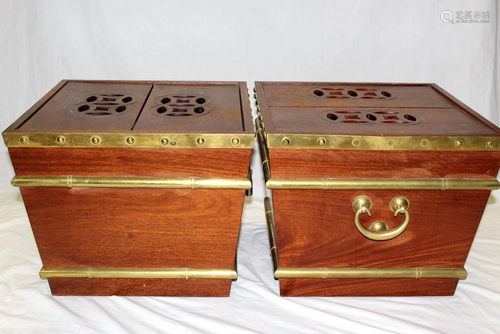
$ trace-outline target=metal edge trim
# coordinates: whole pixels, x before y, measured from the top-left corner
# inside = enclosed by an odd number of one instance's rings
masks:
[[[273,213],[271,200],[269,197],[265,197],[264,201],[266,221],[267,223],[268,235],[270,247],[270,253],[272,260],[273,266],[273,270],[275,274],[279,267],[278,260],[276,241],[275,231],[274,226],[274,217]]]
[[[255,133],[215,134],[211,133],[207,134],[185,133],[136,133],[132,132],[126,133],[69,133],[65,132],[57,133],[4,132],[3,137],[6,147],[55,147],[104,148],[203,148],[253,149]]]
[[[45,278],[114,278],[137,279],[225,279],[236,280],[238,276],[236,271],[232,269],[205,269],[183,268],[97,268],[92,268],[42,268],[39,273],[40,277]]]
[[[278,148],[283,149],[326,149],[349,150],[421,150],[432,151],[436,150],[469,151],[500,151],[500,137],[490,136],[425,136],[420,135],[412,136],[397,136],[331,135],[293,134],[267,134],[266,139],[268,149]]]
[[[354,190],[369,189],[380,189],[395,190],[399,189],[412,190],[493,190],[500,189],[500,182],[495,179],[490,180],[474,179],[449,179],[445,178],[429,179],[326,179],[273,179],[271,178],[266,180],[266,187],[269,189],[300,189],[335,190],[348,189]]]
[[[184,178],[166,178],[144,177],[97,177],[75,176],[17,176],[12,179],[11,184],[15,187],[58,187],[81,188],[152,188],[175,189],[252,189],[252,182],[248,179],[237,179],[205,178],[192,177]]]
[[[413,278],[417,279],[424,278],[452,278],[462,280],[467,278],[467,271],[463,268],[456,269],[444,268],[357,268],[278,268],[275,273],[275,278],[315,278],[328,279],[371,278],[382,278],[386,279],[397,278]]]

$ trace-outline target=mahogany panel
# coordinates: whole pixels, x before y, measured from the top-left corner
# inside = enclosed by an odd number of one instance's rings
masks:
[[[234,265],[244,197],[244,190],[185,189],[116,189],[20,188],[44,267],[146,268],[178,268],[233,269]]]
[[[458,108],[448,109],[423,109],[393,108],[389,109],[377,108],[358,109],[354,108],[288,108],[270,108],[270,117],[274,127],[273,133],[344,135],[371,135],[378,136],[382,134],[389,136],[410,136],[415,135],[419,136],[434,135],[438,134],[444,136],[450,135],[465,136],[498,136],[497,132],[481,122],[471,122],[471,117]]]
[[[226,297],[230,295],[231,280],[199,279],[186,280],[184,279],[103,279],[95,278],[91,279],[83,278],[48,278],[51,291],[53,295],[94,296],[108,296],[112,295],[123,296],[167,296]]]
[[[400,296],[453,296],[459,279],[433,279],[427,278],[425,279],[325,279],[280,279],[280,290],[281,296],[293,297],[296,296]]]
[[[474,191],[432,190],[428,191],[410,190],[343,190],[339,191],[305,190],[273,190],[273,199],[279,266],[283,268],[414,268],[463,268],[465,261],[491,191]],[[374,221],[385,221],[391,229],[400,225],[404,219],[403,215],[393,216],[393,212],[389,209],[389,203],[396,196],[406,196],[410,202],[410,223],[401,235],[391,240],[383,241],[375,241],[365,238],[356,228],[354,222],[355,211],[351,208],[353,200],[359,195],[365,195],[373,199],[372,218],[364,214],[359,217],[362,223],[367,229]]]
[[[153,85],[141,83],[113,83],[107,82],[95,83],[70,81],[25,123],[20,127],[19,131],[33,131],[42,132],[59,131],[63,132],[74,131],[130,131],[134,124]],[[124,107],[118,112],[113,112],[117,107]]]
[[[413,178],[466,178],[491,179],[497,176],[500,163],[500,152],[482,151],[377,151],[301,149],[270,149],[269,152],[272,178]]]
[[[116,176],[182,177],[247,178],[251,153],[251,149],[135,149],[107,148],[20,148],[9,148],[10,156],[17,176],[28,175]]]
[[[301,83],[279,82],[263,82],[256,85],[262,84],[268,106],[273,107],[342,107],[377,108],[453,108],[458,105],[435,89],[429,84],[385,84],[363,83],[319,83],[307,82]],[[375,90],[375,96],[369,94],[369,90]],[[320,90],[323,94],[318,96],[314,92]],[[382,92],[386,92],[388,96],[383,95]],[[349,94],[349,90],[355,93]]]
[[[167,84],[155,85],[137,123],[134,128],[134,132],[187,132],[220,133],[237,133],[244,132],[241,107],[242,103],[238,83],[224,86],[203,84],[198,86],[171,84]],[[248,95],[244,95],[245,103],[248,104]]]

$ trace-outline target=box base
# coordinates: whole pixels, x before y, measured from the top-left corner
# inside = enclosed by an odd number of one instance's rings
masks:
[[[103,279],[97,278],[48,278],[49,283],[52,295],[93,296],[110,296],[114,295],[121,296],[175,296],[198,297],[229,297],[231,285],[232,280],[228,279],[135,279],[107,278]]]
[[[458,279],[437,279],[429,278],[421,279],[407,278],[396,279],[294,279],[280,279],[280,292],[281,296],[293,297],[302,296],[406,296],[449,296],[454,295],[456,287],[458,283]]]

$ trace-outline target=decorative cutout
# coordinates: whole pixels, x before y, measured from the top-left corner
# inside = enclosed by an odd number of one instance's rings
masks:
[[[395,93],[386,90],[382,90],[373,88],[355,88],[355,89],[339,87],[334,88],[332,87],[317,87],[309,90],[309,94],[315,97],[321,98],[332,99],[349,99],[356,98],[365,99],[384,100],[393,99],[397,97]]]
[[[105,116],[118,116],[127,113],[129,109],[128,105],[132,104],[136,102],[136,98],[132,94],[109,93],[99,93],[90,95],[84,97],[82,102],[72,107],[71,112],[80,116],[89,117],[96,116],[100,117]]]
[[[418,116],[409,114],[403,111],[385,110],[329,110],[320,114],[320,117],[328,121],[333,121],[339,123],[371,124],[415,125],[423,122],[424,120]]]
[[[155,115],[169,117],[193,117],[206,115],[210,110],[210,108],[206,106],[211,103],[211,99],[207,97],[198,95],[170,95],[168,96],[163,96],[157,99],[158,104],[152,107],[150,111]]]

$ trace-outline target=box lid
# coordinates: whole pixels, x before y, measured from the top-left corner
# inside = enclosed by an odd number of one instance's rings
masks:
[[[252,148],[254,134],[251,118],[251,112],[245,83],[235,82],[197,82],[97,81],[63,81],[51,91],[2,134],[8,147],[147,147],[184,148]]]
[[[379,150],[500,150],[500,129],[453,97],[435,84],[394,84],[372,83],[310,83],[256,82],[256,90],[261,116],[267,137],[268,148],[364,149]]]

